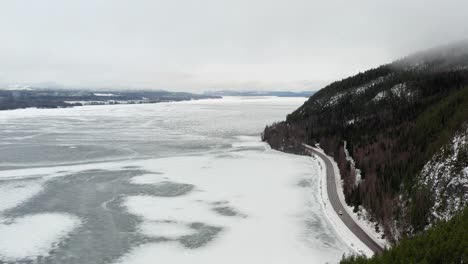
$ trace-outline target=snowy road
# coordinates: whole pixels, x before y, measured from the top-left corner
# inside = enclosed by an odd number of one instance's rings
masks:
[[[349,214],[340,200],[337,189],[336,177],[332,162],[328,156],[308,145],[303,145],[314,154],[321,158],[324,162],[326,167],[327,191],[328,196],[331,204],[336,213],[342,212],[341,219],[344,223],[354,234],[358,238],[370,249],[375,253],[379,253],[383,251],[383,248],[366,233],[354,220]]]

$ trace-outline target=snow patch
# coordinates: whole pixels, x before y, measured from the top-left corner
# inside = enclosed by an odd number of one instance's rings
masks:
[[[370,101],[377,102],[383,99],[387,96],[388,92],[386,91],[382,91],[380,92]]]
[[[3,89],[6,90],[34,90],[30,85],[14,84],[10,84],[12,85],[8,85],[7,88]]]
[[[355,186],[356,186],[360,183],[362,179],[361,170],[357,168],[354,160],[350,154],[347,148],[347,143],[348,142],[344,141],[344,151],[346,160],[350,163],[352,168],[355,172]]]
[[[156,184],[161,182],[165,180],[161,174],[156,174],[152,173],[154,174],[145,174],[131,178],[130,182],[134,184]]]
[[[188,223],[197,222],[207,223],[213,225],[224,225],[229,223],[230,218],[221,217],[223,218],[217,217],[217,214],[208,206],[200,201],[196,195],[190,195],[190,197],[180,196],[182,197],[164,197],[142,196],[130,196],[125,200],[124,205],[130,213],[140,216],[146,221],[167,221]]]
[[[450,143],[443,147],[434,155],[430,161],[425,164],[421,172],[421,183],[432,191],[435,203],[432,210],[432,220],[449,220],[467,204],[468,198],[468,168],[466,160],[458,160],[465,155],[459,155],[461,151],[468,154],[468,124],[463,129],[453,137]]]
[[[47,256],[51,250],[58,246],[59,242],[63,239],[73,230],[79,226],[81,222],[79,218],[68,214],[58,213],[43,213],[14,219],[11,221],[3,219],[0,223],[0,260],[7,261],[15,261],[23,259],[34,259],[40,256]]]
[[[13,208],[22,203],[26,201],[32,197],[38,194],[42,189],[42,181],[38,180],[17,180],[13,181],[0,181],[0,212],[8,209]]]
[[[411,99],[414,95],[414,94],[408,87],[406,83],[400,83],[393,86],[393,87],[388,90],[382,91],[377,94],[371,101],[376,102],[378,102],[387,97],[391,95],[401,99]]]
[[[356,120],[353,118],[353,119],[346,121],[346,123],[347,125],[351,125],[355,123]]]
[[[390,89],[391,93],[396,96],[402,98],[408,98],[412,95],[411,91],[408,90],[407,87],[406,83],[400,83],[394,86]]]
[[[102,96],[104,97],[117,96],[111,93],[94,93],[95,96]]]
[[[327,107],[332,106],[338,103],[342,98],[346,96],[346,93],[341,93],[337,94],[331,97],[325,105]]]
[[[332,106],[336,104],[343,98],[347,96],[354,95],[360,95],[364,93],[368,90],[384,82],[388,77],[388,75],[386,76],[382,76],[360,86],[354,87],[346,90],[345,92],[339,93],[331,97],[330,98],[327,102],[326,101],[324,107]],[[379,97],[378,99],[375,100],[379,100]]]
[[[245,136],[237,136],[239,137],[235,137],[239,140],[233,143],[232,142],[232,147],[235,148],[255,147],[258,147],[263,149],[265,146],[264,142],[261,141],[259,137]]]
[[[361,86],[354,88],[353,94],[359,95],[363,93],[369,89],[370,88],[372,88],[377,85],[385,81],[388,77],[389,76],[381,76],[372,81],[369,82]]]

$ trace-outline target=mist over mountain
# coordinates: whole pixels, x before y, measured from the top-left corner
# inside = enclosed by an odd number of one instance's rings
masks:
[[[468,42],[464,41],[417,53],[331,84],[318,91],[302,106],[287,116],[286,120],[266,127],[263,137],[273,148],[292,153],[303,153],[302,143],[318,145],[338,163],[342,178],[346,201],[356,212],[363,211],[369,212],[367,217],[383,228],[385,238],[395,243],[405,237],[411,237],[442,220],[448,220],[463,209],[468,199],[468,143],[467,139],[468,117]]]
[[[222,96],[267,96],[290,97],[309,97],[315,93],[315,91],[304,91],[300,92],[286,91],[264,91],[246,90],[242,91],[241,89],[240,91],[234,90],[223,90],[221,91],[206,91],[203,93],[207,95]]]

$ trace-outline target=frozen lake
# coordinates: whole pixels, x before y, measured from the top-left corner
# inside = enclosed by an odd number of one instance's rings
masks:
[[[306,98],[282,98],[258,97],[137,105],[91,106],[63,109],[27,109],[0,112],[0,263],[246,263],[314,263],[337,262],[348,249],[327,220],[320,205],[318,163],[309,157],[296,156],[275,151],[260,141],[260,133],[267,124],[280,120],[303,103]]]

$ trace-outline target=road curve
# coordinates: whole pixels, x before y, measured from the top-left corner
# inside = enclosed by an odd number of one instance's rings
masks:
[[[332,163],[329,157],[318,151],[312,147],[305,144],[306,149],[310,151],[314,154],[318,156],[325,162],[326,168],[327,189],[327,193],[330,201],[335,212],[339,215],[339,211],[342,211],[341,219],[348,228],[369,248],[375,253],[381,253],[384,249],[366,233],[354,220],[348,213],[344,206],[341,202],[338,195],[336,179]]]

